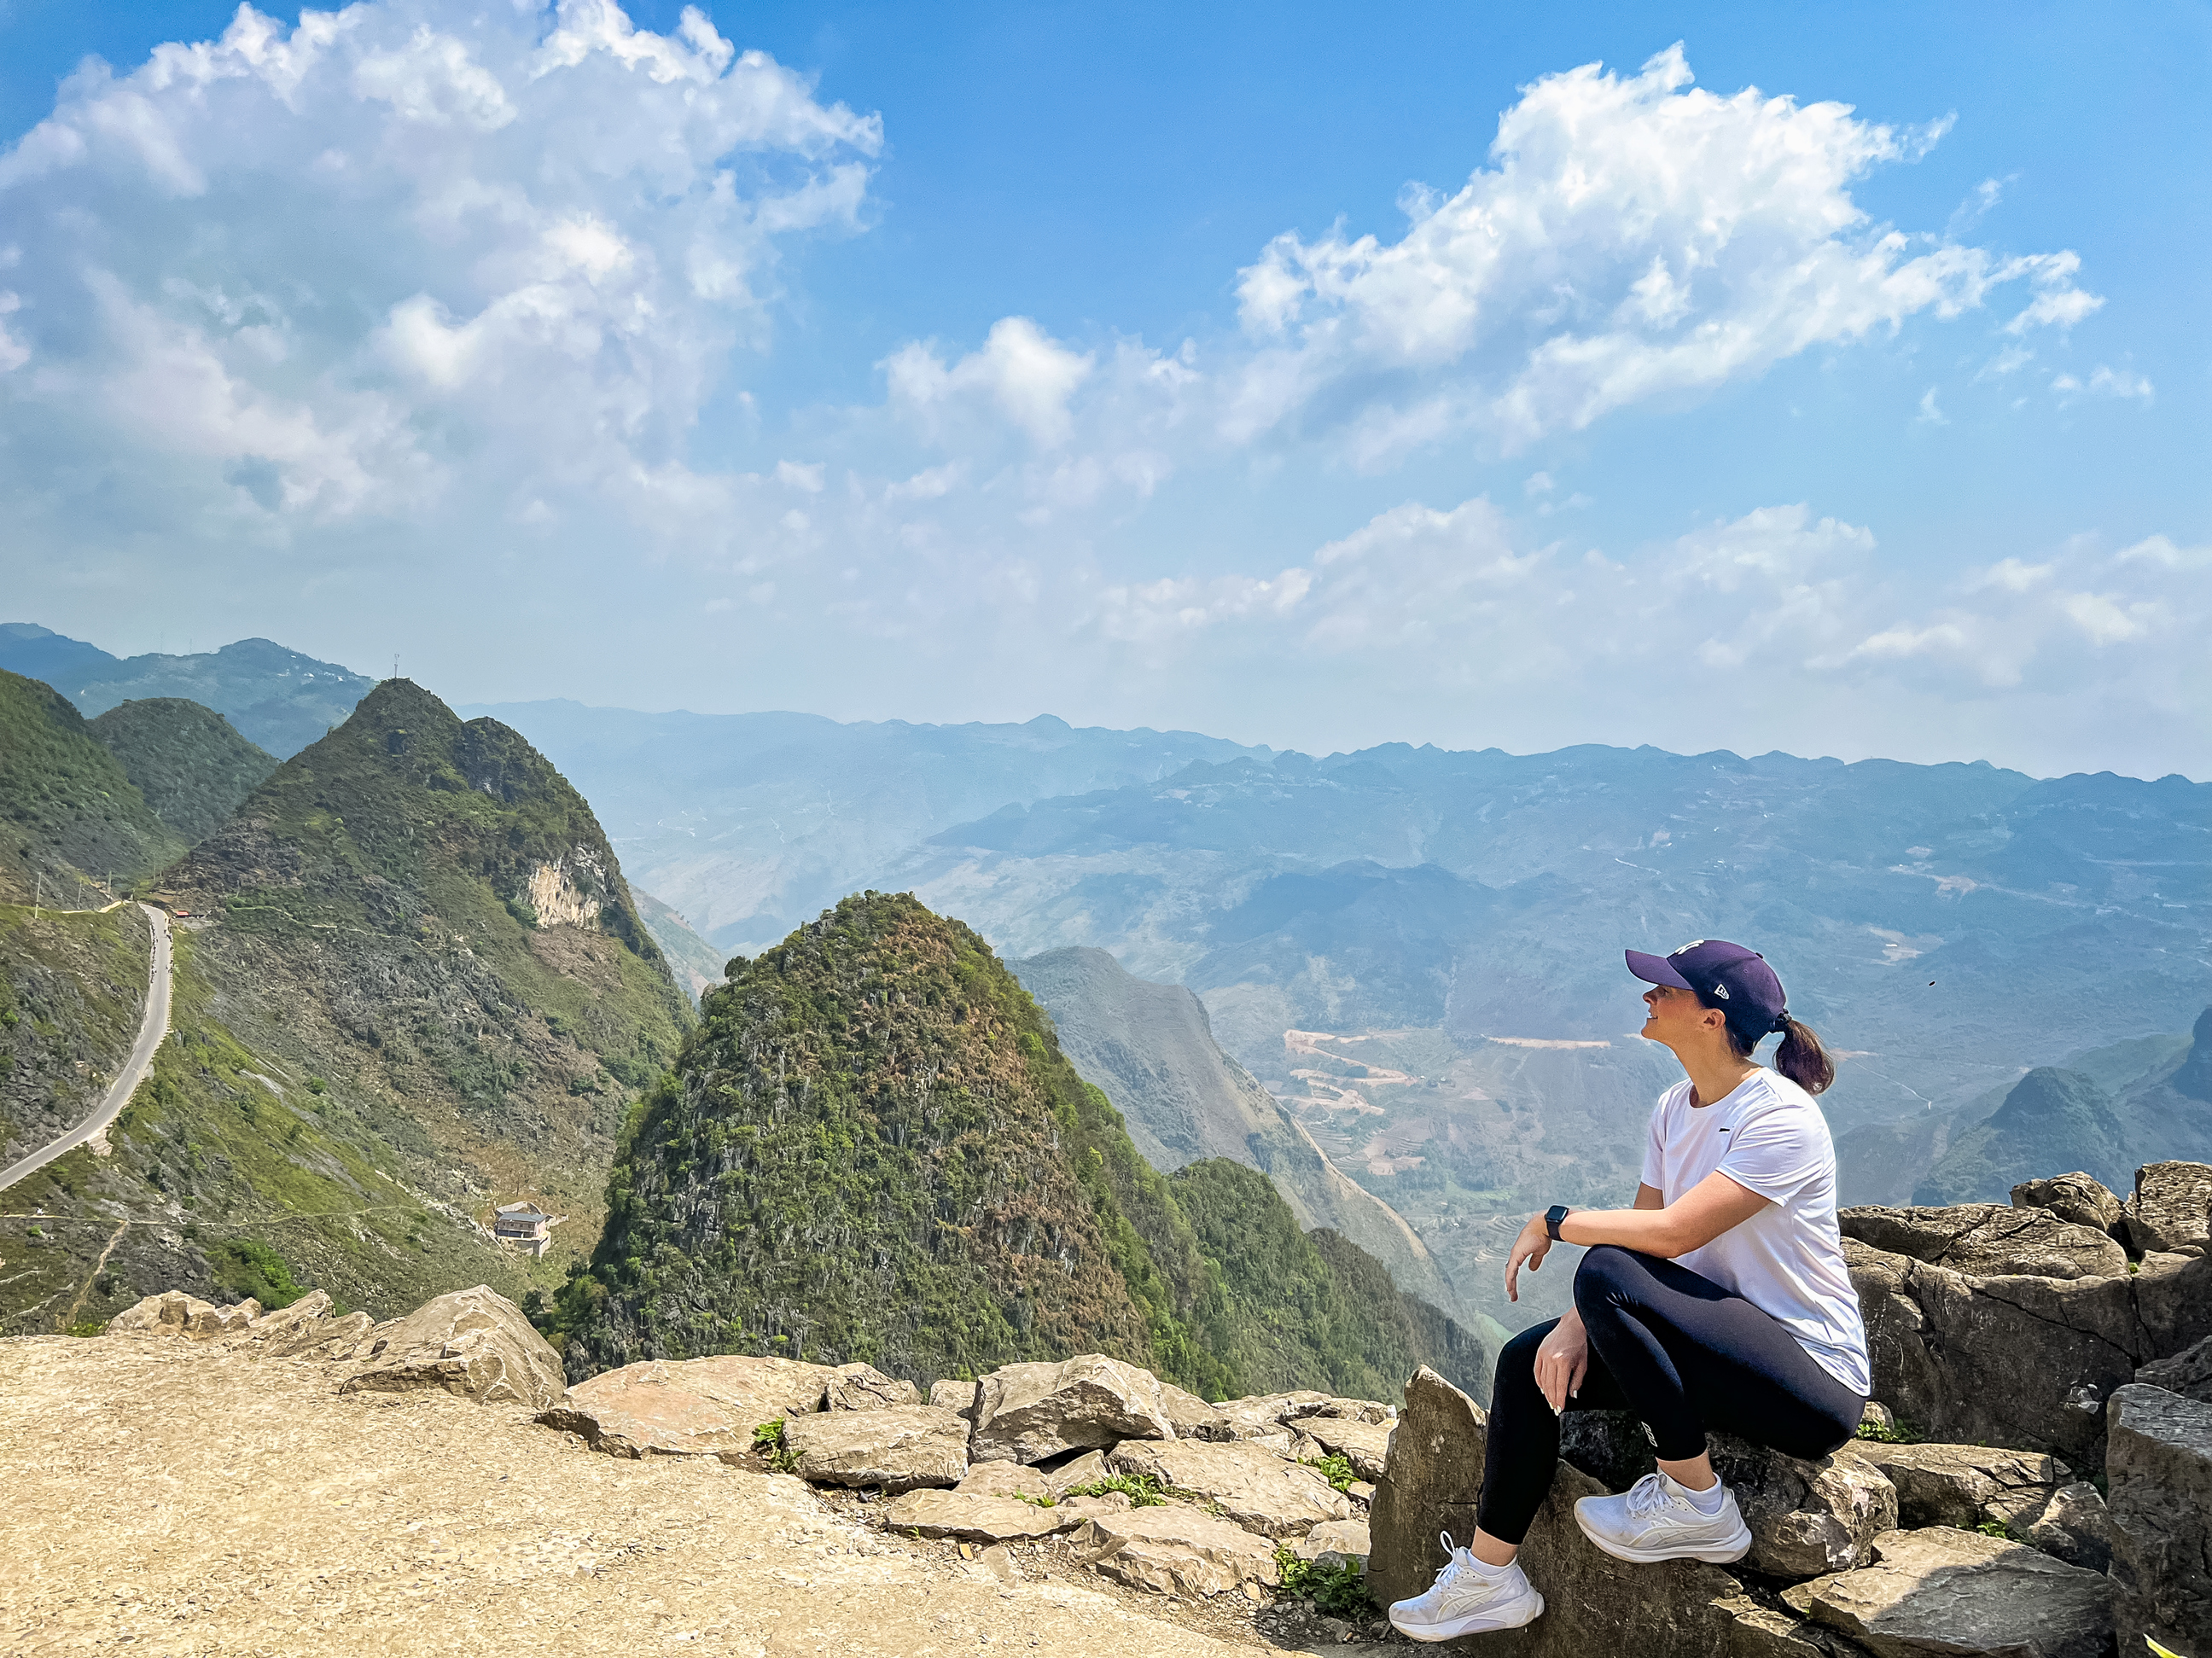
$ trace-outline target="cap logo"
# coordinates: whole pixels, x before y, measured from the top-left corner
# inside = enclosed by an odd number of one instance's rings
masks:
[[[1729,999],[1729,993],[1727,987],[1724,984],[1716,983],[1712,989],[1712,993],[1722,999]]]
[[[1705,944],[1708,941],[1699,938],[1687,943],[1677,948],[1672,954],[1675,956],[1680,956]]]

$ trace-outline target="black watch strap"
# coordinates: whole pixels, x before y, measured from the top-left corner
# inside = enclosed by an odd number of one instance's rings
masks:
[[[1571,1212],[1565,1205],[1554,1205],[1546,1212],[1544,1218],[1547,1232],[1553,1241],[1561,1241],[1559,1227]]]

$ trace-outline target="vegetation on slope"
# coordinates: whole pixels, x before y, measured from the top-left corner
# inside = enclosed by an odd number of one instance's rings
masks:
[[[158,697],[124,702],[88,722],[87,730],[112,752],[157,816],[187,842],[197,843],[217,829],[278,764],[276,759],[239,734],[220,714],[184,698]]]
[[[135,905],[82,914],[33,909],[27,905],[0,905],[0,1167],[36,1149],[88,1116],[134,1043],[146,987],[151,939],[144,914]]]
[[[1363,1368],[1352,1349],[1377,1327],[1345,1306],[1331,1268],[1263,1175],[1227,1163],[1201,1165],[1194,1182],[1217,1236],[1210,1247],[1171,1181],[1144,1163],[1108,1098],[1074,1072],[1044,1015],[979,936],[904,895],[852,896],[710,991],[673,1073],[640,1110],[610,1182],[607,1230],[592,1261],[539,1315],[577,1376],[640,1358],[752,1351],[837,1363],[859,1359],[918,1382],[1092,1350],[1129,1359],[1211,1398],[1357,1376],[1388,1397],[1404,1380],[1385,1375],[1414,1348],[1401,1331]],[[1284,1269],[1258,1245],[1290,1257],[1311,1282],[1280,1294],[1262,1287]],[[1362,1255],[1394,1308],[1386,1273]]]
[[[228,823],[160,878],[192,916],[176,928],[175,1022],[148,1079],[109,1136],[112,1157],[73,1152],[7,1193],[7,1212],[43,1218],[0,1226],[0,1251],[12,1264],[0,1291],[0,1328],[22,1332],[74,1323],[150,1291],[178,1286],[220,1301],[316,1286],[382,1316],[478,1280],[519,1297],[531,1283],[557,1284],[568,1254],[596,1239],[608,1168],[629,1103],[663,1072],[689,1025],[689,1010],[637,918],[620,870],[587,805],[529,745],[495,721],[459,722],[434,698],[404,683],[383,686],[346,725],[273,773]],[[116,1006],[88,1002],[82,1023],[99,1027],[94,1069],[109,1069],[130,1040],[138,992],[120,995],[126,964],[143,985],[143,925],[130,963],[122,941],[105,944]],[[14,1000],[64,1033],[64,996],[0,910],[0,962]],[[495,1203],[521,1197],[568,1218],[543,1262],[492,1244],[480,1231]],[[53,973],[91,983],[92,943]],[[42,1098],[58,1099],[53,1066],[41,1065]]]
[[[125,884],[159,868],[185,848],[183,841],[158,818],[117,760],[94,736],[75,707],[44,683],[0,670],[0,897],[34,898],[43,877],[46,901],[73,907],[106,902],[82,878],[113,876]]]

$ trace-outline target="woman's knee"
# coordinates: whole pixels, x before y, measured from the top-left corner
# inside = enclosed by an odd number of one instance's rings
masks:
[[[1511,1391],[1534,1389],[1534,1371],[1536,1357],[1543,1340],[1556,1325],[1556,1321],[1549,1321],[1525,1330],[1510,1339],[1501,1350],[1494,1370],[1493,1406],[1502,1402]]]
[[[1647,1277],[1642,1256],[1620,1246],[1598,1245],[1589,1248],[1577,1267],[1573,1289],[1577,1309],[1587,1312],[1592,1305],[1613,1299],[1630,1281]]]

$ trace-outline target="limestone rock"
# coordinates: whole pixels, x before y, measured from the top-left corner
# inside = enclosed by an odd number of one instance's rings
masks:
[[[2110,1400],[2108,1470],[2113,1540],[2112,1576],[2118,1588],[2118,1620],[2123,1652],[2142,1653],[2146,1636],[2179,1652],[2212,1651],[2212,1405],[2137,1383],[2120,1388]]]
[[[1194,1436],[1199,1437],[1249,1439],[1275,1432],[1285,1421],[1314,1413],[1331,1403],[1330,1396],[1311,1390],[1298,1390],[1226,1400],[1210,1407],[1218,1424],[1218,1430]]]
[[[1150,1477],[1163,1486],[1200,1497],[1241,1527],[1273,1538],[1299,1537],[1321,1521],[1351,1518],[1351,1503],[1314,1469],[1281,1458],[1249,1442],[1158,1442],[1131,1441],[1117,1446],[1107,1457],[1108,1466],[1117,1473]]]
[[[1967,1445],[1932,1443],[1901,1444],[1861,1442],[1851,1452],[1882,1470],[1896,1488],[1900,1524],[1905,1528],[1945,1526],[1971,1528],[1990,1521],[2023,1528],[2042,1513],[2058,1488],[2072,1481],[2071,1470],[2062,1461],[2045,1455]]]
[[[1041,1498],[1054,1496],[1051,1474],[1006,1459],[972,1463],[954,1489],[960,1494],[1011,1500],[1018,1497]]]
[[[1096,1353],[1055,1363],[1027,1363],[1005,1366],[983,1378],[975,1407],[974,1448],[978,1461],[1005,1458],[1031,1464],[1070,1449],[1105,1447],[1128,1439],[1172,1439],[1176,1434],[1156,1377],[1139,1368]]]
[[[2145,1366],[2136,1371],[2134,1381],[2203,1402],[2212,1403],[2212,1337],[2206,1337],[2182,1352]]]
[[[1047,1473],[1049,1493],[1057,1499],[1073,1488],[1095,1484],[1110,1473],[1104,1453],[1092,1450],[1056,1466]]]
[[[1623,1491],[1656,1467],[1652,1440],[1640,1418],[1626,1411],[1575,1410],[1564,1414],[1560,1421],[1560,1457],[1613,1492]]]
[[[903,1493],[884,1507],[884,1527],[896,1532],[917,1531],[924,1538],[947,1538],[991,1544],[1038,1539],[1072,1530],[1089,1521],[1126,1509],[1127,1497],[1116,1503],[1101,1499],[1077,1497],[1049,1508],[1011,1497],[954,1491],[918,1489]]]
[[[913,1382],[888,1377],[866,1363],[855,1363],[837,1367],[826,1388],[826,1408],[832,1410],[867,1410],[902,1405],[917,1405],[923,1402],[919,1388]]]
[[[1279,1582],[1271,1541],[1183,1503],[1169,1503],[1091,1517],[1073,1535],[1070,1542],[1079,1558],[1114,1580],[1137,1588],[1186,1597],[1206,1596],[1236,1591],[1247,1582],[1271,1585]]]
[[[1843,1235],[1876,1248],[1978,1278],[2025,1275],[2063,1279],[2124,1275],[2127,1266],[2126,1251],[2102,1230],[2071,1224],[2047,1208],[1973,1204],[1937,1208],[1856,1207],[1841,1211],[1838,1218]]]
[[[1370,1548],[1370,1534],[1367,1521],[1356,1518],[1321,1522],[1292,1546],[1294,1555],[1324,1570],[1338,1570],[1349,1564],[1364,1573]]]
[[[950,1409],[972,1421],[981,1385],[974,1381],[939,1380],[932,1383],[927,1401],[933,1407]]]
[[[1299,1418],[1305,1421],[1309,1417],[1329,1420],[1386,1424],[1395,1422],[1396,1412],[1391,1406],[1377,1401],[1342,1398],[1330,1399],[1324,1406]]]
[[[1636,1655],[1636,1658],[1709,1658],[1709,1655],[1781,1650],[1735,1645],[1743,1631],[1732,1606],[1744,1599],[1738,1581],[1722,1570],[1687,1560],[1641,1566],[1615,1560],[1590,1545],[1571,1517],[1574,1500],[1602,1492],[1598,1482],[1563,1461],[1525,1542],[1522,1558],[1550,1605],[1546,1616],[1523,1630],[1482,1637],[1483,1658],[1588,1658],[1594,1653]],[[1370,1521],[1372,1547],[1367,1573],[1370,1592],[1379,1605],[1418,1594],[1428,1588],[1444,1560],[1437,1533],[1446,1530],[1462,1543],[1471,1536],[1486,1455],[1486,1418],[1481,1408],[1425,1366],[1409,1381],[1386,1475],[1379,1484]]]
[[[2015,1530],[2015,1539],[2075,1566],[2101,1573],[2109,1571],[2114,1552],[2115,1532],[2106,1501],[2094,1485],[2084,1480],[2059,1487],[2039,1514]]]
[[[2125,1210],[2121,1198],[2086,1172],[2075,1172],[2027,1181],[2012,1187],[2011,1200],[2014,1206],[2039,1208],[2051,1212],[2062,1220],[2112,1235]]]
[[[332,1303],[328,1293],[319,1290],[310,1291],[284,1308],[265,1312],[252,1321],[245,1333],[246,1345],[268,1354],[279,1346],[314,1345],[310,1339],[316,1328],[326,1320]]]
[[[270,1357],[299,1357],[330,1361],[349,1359],[375,1327],[369,1314],[358,1310],[339,1317],[316,1320],[311,1326],[295,1328],[289,1334],[272,1339],[264,1351]]]
[[[1224,1424],[1218,1407],[1173,1384],[1163,1382],[1158,1383],[1164,1412],[1174,1429],[1176,1437],[1214,1439],[1226,1436],[1220,1430]]]
[[[2137,1170],[2135,1189],[2125,1206],[2124,1225],[2130,1248],[2138,1254],[2187,1250],[2202,1253],[2212,1235],[2212,1165],[2187,1162],[2165,1162],[2148,1165]]]
[[[968,1470],[968,1424],[954,1412],[922,1404],[786,1417],[782,1442],[795,1458],[797,1473],[813,1483],[879,1487],[889,1492],[903,1492],[921,1486],[956,1486]]]
[[[1972,1532],[1938,1527],[1887,1533],[1875,1541],[1875,1565],[1820,1577],[1784,1592],[1786,1603],[1863,1644],[1880,1658],[1921,1658],[1926,1655],[1990,1654],[2011,1658],[2106,1658],[2114,1634],[2108,1581],[2017,1544]]]
[[[1388,1422],[1317,1415],[1303,1419],[1301,1430],[1326,1451],[1345,1456],[1360,1479],[1370,1480],[1380,1479],[1385,1465],[1393,1424]]]
[[[2075,1470],[2093,1473],[2103,1466],[2105,1433],[2098,1402],[2133,1380],[2137,1368],[2183,1351],[2212,1333],[2212,1260],[2161,1254],[2145,1257],[2140,1273],[2062,1281],[2035,1278],[1972,1278],[1847,1239],[1843,1245],[1866,1326],[1875,1394],[1923,1432],[1942,1441],[2037,1446],[2060,1454]]]
[[[219,1307],[176,1290],[145,1297],[134,1306],[114,1315],[105,1328],[107,1334],[143,1333],[183,1336],[199,1340],[246,1333],[262,1310],[258,1302],[250,1300],[231,1307]]]
[[[1709,1436],[1714,1469],[1734,1491],[1754,1540],[1744,1567],[1774,1576],[1800,1578],[1848,1570],[1864,1562],[1875,1537],[1897,1527],[1899,1495],[1883,1473],[1846,1451],[1814,1461],[1802,1461],[1723,1433]]]
[[[514,1403],[544,1411],[564,1398],[561,1358],[514,1303],[483,1284],[440,1296],[401,1319],[375,1327],[356,1354],[368,1364],[340,1385],[340,1394],[436,1388],[482,1404]]]
[[[772,1357],[728,1355],[681,1361],[642,1361],[596,1376],[570,1390],[560,1404],[539,1416],[544,1425],[578,1434],[596,1450],[623,1457],[654,1455],[741,1455],[751,1447],[753,1429],[760,1424],[822,1410],[829,1387],[842,1373],[828,1367]]]

